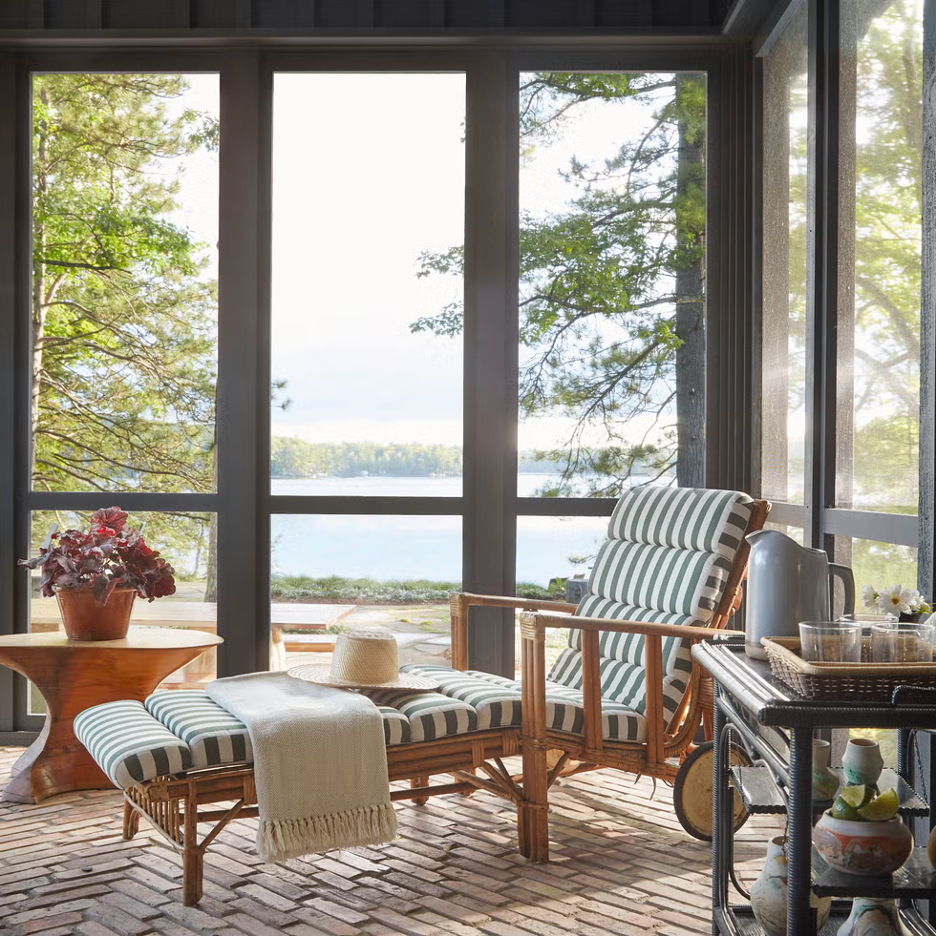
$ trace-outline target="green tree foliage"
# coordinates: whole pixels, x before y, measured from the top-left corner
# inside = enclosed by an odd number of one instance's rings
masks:
[[[404,444],[380,444],[367,442],[345,443],[309,443],[296,437],[273,437],[271,444],[271,469],[273,477],[286,478],[349,477],[363,475],[404,477],[455,476],[462,474],[462,452],[460,447],[414,443]]]
[[[33,485],[40,491],[102,491],[101,504],[119,501],[118,491],[211,491],[214,451],[217,284],[207,274],[207,248],[176,222],[179,168],[186,154],[217,146],[218,125],[210,116],[170,106],[188,89],[182,76],[115,74],[36,75],[33,82],[33,196],[32,387]],[[147,538],[193,544],[204,540],[206,517],[169,515],[149,518]],[[36,532],[40,537],[46,518],[39,517]]]
[[[922,178],[922,4],[914,0],[898,0],[868,23],[866,31],[858,37],[858,82],[855,90],[858,130],[855,182],[855,395],[856,421],[854,471],[855,500],[890,505],[899,512],[915,512],[918,495],[918,471]]]
[[[558,413],[571,418],[576,425],[567,444],[541,455],[564,466],[552,494],[570,493],[584,482],[588,493],[609,497],[628,485],[636,465],[656,476],[674,471],[678,455],[688,458],[690,449],[702,450],[700,426],[678,433],[672,417],[677,403],[676,370],[678,353],[690,340],[695,358],[704,347],[702,297],[705,209],[704,173],[705,79],[696,75],[538,73],[524,76],[520,89],[521,147],[526,157],[564,132],[581,109],[599,102],[608,109],[608,121],[622,118],[613,109],[639,106],[653,115],[648,130],[621,140],[618,148],[599,163],[588,164],[573,158],[564,175],[570,195],[566,210],[544,217],[522,216],[520,236],[520,340],[526,351],[521,369],[520,406],[524,418]],[[462,330],[462,306],[458,302],[413,323],[412,330],[452,334]],[[463,250],[423,253],[419,275],[462,275]],[[586,440],[595,427],[601,427],[608,444],[596,448]],[[680,305],[691,313],[679,322]]]

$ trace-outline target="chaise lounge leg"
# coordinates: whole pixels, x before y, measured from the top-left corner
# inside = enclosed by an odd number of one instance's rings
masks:
[[[429,785],[430,781],[430,777],[418,777],[410,779],[411,789],[417,789],[421,787],[425,787]],[[425,796],[413,797],[412,802],[417,805],[422,805],[426,803],[429,798]]]
[[[192,906],[198,903],[202,896],[203,882],[203,850],[197,846],[183,848],[183,905]]]
[[[546,726],[545,679],[545,629],[532,614],[523,613],[520,617],[521,623],[522,715],[521,739],[523,800],[518,804],[518,836],[520,853],[534,863],[546,863],[549,857],[548,840],[548,778]]]
[[[139,814],[128,801],[124,801],[123,826],[123,840],[131,840],[139,830]]]

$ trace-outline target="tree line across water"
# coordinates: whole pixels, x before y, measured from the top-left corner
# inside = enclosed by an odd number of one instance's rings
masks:
[[[271,438],[271,475],[275,478],[306,478],[380,476],[405,477],[455,477],[463,474],[462,447],[437,444],[352,442],[346,443],[311,443],[297,437],[275,437]],[[521,473],[547,474],[561,472],[560,462],[546,452],[520,452],[518,468]]]
[[[395,443],[383,444],[367,442],[332,443],[311,443],[295,437],[274,437],[271,441],[271,475],[277,478],[351,477],[366,475],[407,477],[428,476],[457,476],[462,474],[462,449],[456,446],[432,445],[414,443]]]

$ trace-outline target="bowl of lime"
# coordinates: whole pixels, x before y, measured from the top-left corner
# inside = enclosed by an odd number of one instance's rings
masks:
[[[831,867],[848,874],[863,876],[876,876],[889,875],[901,867],[909,858],[913,848],[913,837],[898,815],[899,799],[894,787],[880,794],[876,786],[857,784],[842,788],[831,809],[823,814],[813,830],[813,841],[820,854]]]

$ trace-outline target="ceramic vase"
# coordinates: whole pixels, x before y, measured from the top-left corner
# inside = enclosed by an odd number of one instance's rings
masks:
[[[873,898],[854,898],[850,917],[837,929],[837,936],[909,936],[909,932],[900,921],[895,899]]]
[[[751,906],[756,920],[768,936],[786,936],[787,898],[787,862],[784,851],[784,841],[781,836],[769,841],[765,864],[761,873],[751,888]],[[819,898],[812,894],[811,904],[817,911],[820,930],[830,913],[831,907],[831,898]]]
[[[876,784],[883,769],[883,761],[878,742],[867,739],[850,739],[847,744],[842,764],[846,779],[849,784]]]
[[[833,799],[839,787],[839,777],[829,766],[831,747],[830,742],[822,739],[813,739],[812,766],[812,801],[825,801]]]
[[[880,876],[890,874],[900,868],[909,858],[913,848],[912,835],[899,816],[886,821],[857,821],[836,819],[827,811],[820,818],[813,830],[813,841],[820,854],[830,866],[844,873],[862,876]]]

